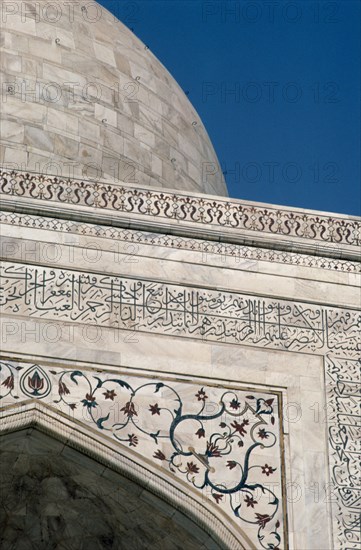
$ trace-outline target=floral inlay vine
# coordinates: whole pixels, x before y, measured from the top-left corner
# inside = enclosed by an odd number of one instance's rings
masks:
[[[254,536],[254,542],[258,547],[270,550],[284,548],[282,518],[281,460],[277,394],[218,388],[208,386],[117,375],[112,373],[99,373],[77,370],[48,369],[42,366],[0,362],[1,405],[7,404],[25,395],[37,399],[43,399],[59,408],[67,414],[92,425],[121,444],[132,448],[190,484],[224,511]]]

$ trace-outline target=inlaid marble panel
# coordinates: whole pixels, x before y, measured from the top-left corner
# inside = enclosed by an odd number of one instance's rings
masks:
[[[283,448],[280,420],[281,403],[279,392],[238,387],[221,387],[111,373],[48,367],[44,365],[4,361],[0,365],[1,406],[5,407],[29,399],[38,400],[50,404],[77,421],[88,425],[122,445],[127,446],[191,486],[224,512],[228,518],[247,533],[256,548],[287,548],[287,540],[285,518]]]

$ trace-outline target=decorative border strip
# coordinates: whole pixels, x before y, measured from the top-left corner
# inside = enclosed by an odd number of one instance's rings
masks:
[[[169,193],[147,189],[133,188],[106,183],[75,180],[65,180],[51,176],[0,170],[0,189],[2,194],[14,197],[25,198],[69,205],[87,207],[131,215],[134,219],[139,215],[154,219],[195,223],[207,228],[222,229],[235,229],[248,232],[302,239],[306,241],[356,247],[360,245],[361,223],[353,219],[280,209],[237,202],[204,197]]]
[[[32,215],[6,212],[0,212],[0,223],[14,226],[25,227],[32,229],[45,229],[50,231],[61,232],[97,237],[124,242],[133,245],[146,245],[198,252],[207,255],[217,255],[234,259],[235,263],[244,260],[252,260],[293,265],[351,273],[361,273],[361,263],[353,261],[336,259],[257,247],[250,247],[237,244],[223,243],[208,240],[187,238],[173,235],[169,235],[91,224]]]
[[[33,318],[82,323],[111,328],[195,338],[205,340],[253,345],[273,349],[324,354],[331,350],[335,355],[346,354],[355,357],[361,351],[361,313],[357,311],[334,308],[293,301],[254,297],[238,293],[233,293],[127,277],[104,275],[57,268],[46,268],[17,263],[4,262],[0,272],[3,294],[1,301],[3,314],[25,315]]]
[[[334,485],[334,499],[331,499],[333,510],[335,546],[347,550],[359,549],[361,545],[361,524],[360,505],[361,489],[360,470],[359,466],[361,457],[360,446],[361,425],[360,406],[361,389],[360,376],[361,360],[339,359],[326,357],[325,367],[326,371],[327,420],[329,436],[329,453],[331,478]]]

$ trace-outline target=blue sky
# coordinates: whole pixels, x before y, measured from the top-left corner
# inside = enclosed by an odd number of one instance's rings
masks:
[[[102,4],[120,18],[153,52],[171,73],[185,91],[198,112],[211,138],[225,174],[230,196],[235,198],[357,215],[361,214],[360,157],[360,108],[359,99],[360,77],[360,0],[321,1],[313,0],[165,0],[101,0]]]

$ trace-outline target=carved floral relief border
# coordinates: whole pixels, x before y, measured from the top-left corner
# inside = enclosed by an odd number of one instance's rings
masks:
[[[6,406],[29,398],[46,402],[71,417],[96,429],[122,445],[128,446],[189,484],[226,513],[251,539],[255,547],[280,550],[287,547],[286,528],[284,524],[283,467],[280,418],[281,398],[278,392],[244,389],[226,389],[183,382],[157,380],[120,374],[59,368],[7,360],[0,362],[0,406],[6,414]]]
[[[360,247],[361,223],[354,219],[272,208],[274,207],[245,204],[235,201],[163,192],[98,182],[63,179],[51,176],[0,170],[0,192],[5,195],[21,198],[35,199],[53,203],[83,206],[129,214],[134,218],[138,215],[164,220],[171,220],[194,223],[209,227],[237,229],[274,236],[279,235],[323,243],[332,243],[346,247]]]
[[[361,273],[361,263],[349,260],[344,260],[263,248],[246,246],[237,244],[225,243],[201,239],[193,239],[179,236],[125,229],[115,227],[57,219],[25,214],[4,212],[0,212],[0,223],[10,225],[32,229],[45,229],[50,231],[104,238],[127,243],[129,248],[124,250],[131,255],[136,252],[136,245],[146,245],[199,252],[205,255],[217,255],[233,259],[235,263],[245,260],[255,260],[322,269],[333,270],[341,272]]]

